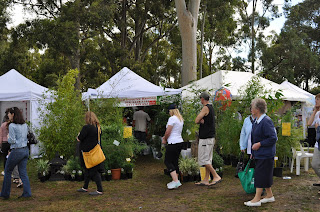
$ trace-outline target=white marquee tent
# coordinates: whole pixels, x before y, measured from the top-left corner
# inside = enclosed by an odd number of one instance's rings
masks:
[[[154,97],[168,95],[177,94],[181,93],[181,89],[173,89],[167,88],[165,89],[150,82],[146,80],[126,67],[123,67],[118,73],[113,76],[99,87],[97,89],[93,89],[89,88],[88,91],[82,94],[82,99],[85,100],[91,98],[135,98],[150,97]]]
[[[245,87],[250,80],[257,75],[248,72],[244,72],[228,71],[222,70],[217,72],[199,80],[191,83],[181,88],[182,90],[182,97],[191,97],[195,95],[192,91],[194,89],[203,89],[209,91],[212,96],[216,90],[222,87],[229,89],[232,95],[232,99],[241,99],[241,93],[245,88]],[[286,83],[278,84],[276,83],[261,77],[258,77],[260,83],[263,85],[264,89],[270,91],[271,96],[275,95],[276,91],[280,91],[284,95],[280,98],[291,102],[293,101],[302,102],[302,114],[303,126],[306,130],[306,125],[307,113],[303,111],[307,109],[306,105],[310,100],[310,95],[309,95],[301,89],[293,88],[293,86]],[[305,129],[304,131],[304,138],[305,136]]]
[[[1,120],[5,113],[6,108],[13,107],[17,107],[21,109],[26,120],[31,122],[33,127],[39,127],[39,110],[38,112],[39,104],[39,100],[43,99],[43,95],[48,91],[48,89],[28,79],[15,70],[13,69],[0,76],[0,98]],[[38,154],[33,151],[37,151],[37,147],[36,149],[31,148],[31,154]]]
[[[312,94],[306,91],[291,83],[287,81],[285,81],[280,84],[280,85],[293,91],[297,93],[300,93],[305,95],[309,97],[309,100],[308,98],[307,103],[309,103],[309,105],[313,105],[314,107],[315,103],[315,96]]]
[[[192,89],[196,88],[197,89],[204,89],[209,91],[213,95],[216,90],[222,87],[224,87],[230,90],[232,95],[232,99],[240,99],[242,94],[238,91],[244,90],[247,83],[256,75],[248,72],[244,72],[228,71],[222,70],[201,79],[197,81],[191,83],[181,88],[182,90],[182,97],[188,97],[193,96]],[[260,82],[264,87],[264,89],[273,91],[270,95],[275,94],[276,91],[280,90],[283,95],[282,100],[306,102],[310,98],[304,94],[300,92],[296,92],[292,90],[280,85],[276,83],[261,77],[259,77]]]

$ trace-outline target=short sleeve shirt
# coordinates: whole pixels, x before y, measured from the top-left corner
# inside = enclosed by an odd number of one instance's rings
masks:
[[[320,125],[320,116],[319,118],[320,114],[320,111],[318,111],[315,115],[314,120],[312,124],[313,127],[316,123],[317,124]]]
[[[135,131],[146,132],[147,125],[147,121],[150,121],[151,120],[148,114],[145,112],[141,110],[137,111],[136,111],[133,116],[133,120],[135,120]]]
[[[176,116],[171,116],[168,121],[166,127],[166,129],[169,125],[172,126],[173,126],[171,133],[167,140],[168,142],[168,144],[174,144],[183,142],[182,135],[181,137],[184,122],[179,120],[180,119]]]
[[[318,111],[315,115],[314,120],[312,124],[313,127],[316,123],[317,124],[320,126],[320,111]],[[316,147],[314,148],[318,148],[319,143],[317,141],[314,146]]]

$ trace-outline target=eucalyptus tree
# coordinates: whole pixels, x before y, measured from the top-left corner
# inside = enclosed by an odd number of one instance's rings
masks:
[[[76,82],[76,87],[80,90],[80,80],[86,73],[81,70],[82,66],[82,56],[86,50],[84,47],[84,43],[88,40],[92,39],[96,36],[101,36],[98,29],[105,27],[112,27],[112,16],[114,1],[112,0],[76,0],[72,1],[54,0],[13,0],[13,3],[18,4],[22,4],[25,8],[33,12],[38,16],[34,20],[30,22],[30,27],[26,27],[26,31],[24,33],[30,35],[30,41],[44,49],[53,49],[62,56],[68,58],[70,69],[79,69],[79,75]]]
[[[175,3],[181,37],[182,41],[182,68],[181,72],[182,82],[182,86],[187,85],[191,81],[197,79],[197,70],[196,72],[197,64],[197,40],[196,35],[197,31],[198,17],[200,4],[200,0],[195,0],[186,2],[185,0],[175,0]]]
[[[263,32],[270,25],[270,21],[279,16],[278,9],[278,5],[274,4],[274,0],[243,0],[239,10],[240,18],[240,31],[242,35],[242,38],[247,45],[248,43],[250,47],[250,51],[247,60],[251,62],[251,69],[252,73],[255,73],[255,63],[257,57],[261,56],[261,50],[257,48],[257,43],[256,43],[258,36],[261,43],[264,39],[263,36],[264,36]]]
[[[5,49],[7,48],[8,44],[8,31],[7,24],[9,20],[9,17],[7,13],[8,3],[8,1],[4,0],[0,2],[0,68],[1,66],[0,72],[4,71],[4,69],[2,69],[3,55]]]
[[[286,8],[287,20],[279,36],[274,40],[272,45],[264,50],[262,60],[264,67],[263,74],[276,82],[282,82],[283,80],[287,80],[300,87],[303,82],[305,86],[304,89],[309,90],[309,82],[314,81],[319,83],[320,71],[320,37],[319,32],[320,16],[319,12],[320,6],[320,2],[315,0],[307,0],[292,7],[288,6]]]
[[[231,61],[231,57],[226,58],[226,53],[225,47],[234,46],[238,38],[237,27],[237,21],[234,16],[241,3],[241,0],[228,0],[224,1],[216,0],[204,0],[201,4],[201,18],[198,22],[203,26],[204,42],[204,49],[201,51],[205,51],[206,57],[208,64],[209,69],[208,73],[204,73],[203,77],[212,73],[213,69],[222,68],[224,67],[219,67],[219,63],[225,60],[227,64]],[[219,48],[215,53],[217,57],[217,61],[213,64],[214,51],[216,47]],[[223,57],[218,58],[220,53]]]

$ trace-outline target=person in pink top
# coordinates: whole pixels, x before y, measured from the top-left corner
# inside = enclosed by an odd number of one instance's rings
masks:
[[[8,155],[8,152],[10,148],[10,144],[8,142],[8,122],[9,120],[8,115],[8,111],[6,111],[3,119],[3,123],[1,124],[0,131],[0,147],[3,155],[3,159],[4,163],[3,166],[5,169],[6,160],[7,160],[6,156]]]

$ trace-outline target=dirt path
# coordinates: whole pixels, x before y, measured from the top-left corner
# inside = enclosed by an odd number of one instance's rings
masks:
[[[5,201],[0,199],[0,211],[112,211],[316,211],[320,211],[320,195],[317,194],[318,189],[311,185],[317,179],[312,170],[297,177],[285,170],[284,174],[293,178],[290,180],[284,180],[281,178],[274,178],[273,190],[276,200],[274,203],[265,204],[261,207],[257,208],[249,208],[243,205],[243,202],[251,199],[253,195],[247,195],[243,190],[238,179],[233,177],[234,171],[233,167],[226,167],[223,178],[223,182],[212,189],[196,186],[191,182],[183,183],[182,187],[176,190],[168,191],[165,184],[171,181],[169,177],[163,174],[164,164],[160,161],[155,160],[148,156],[143,156],[138,159],[133,178],[129,180],[109,181],[103,181],[104,195],[97,197],[92,197],[87,194],[78,193],[74,191],[82,186],[81,182],[60,181],[56,182],[48,181],[44,183],[39,182],[31,162],[28,167],[32,187],[33,197],[27,200],[18,200],[16,197],[20,195],[22,190],[12,186],[11,198]],[[95,191],[95,184],[90,182],[89,189]],[[0,187],[2,187],[3,176],[0,176]]]

